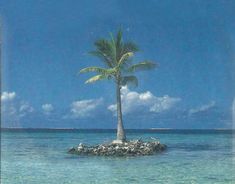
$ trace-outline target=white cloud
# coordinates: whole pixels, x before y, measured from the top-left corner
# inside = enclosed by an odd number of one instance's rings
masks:
[[[126,86],[121,88],[121,92],[122,104],[122,108],[123,114],[127,114],[131,112],[137,111],[141,111],[141,112],[145,111],[150,112],[159,113],[170,109],[176,105],[176,103],[180,102],[181,100],[180,98],[170,97],[166,95],[162,97],[157,97],[153,95],[150,91],[147,91],[143,93],[139,93],[134,91],[130,91]],[[109,106],[107,108],[115,114],[116,112],[116,104],[113,104]]]
[[[14,121],[19,121],[20,118],[23,117],[28,114],[34,111],[33,107],[29,105],[29,103],[24,101],[20,101],[16,99],[16,93],[14,92],[3,92],[1,95],[2,107],[1,112],[4,119],[6,118],[6,119]]]
[[[20,118],[21,117],[22,117],[28,114],[28,113],[32,113],[34,110],[35,109],[31,106],[30,106],[28,102],[21,102],[21,105],[19,106],[19,110],[18,110]]]
[[[167,95],[166,95],[162,97],[158,97],[156,98],[156,102],[150,109],[150,111],[155,112],[160,112],[170,109],[174,106],[176,106],[174,105],[182,100],[179,98],[170,97]]]
[[[23,102],[20,107],[19,110],[21,112],[26,112],[24,111],[33,112],[34,108],[33,110],[33,106],[32,108],[27,102]]]
[[[189,110],[189,115],[196,114],[194,113],[204,112],[209,110],[213,108],[213,106],[214,108],[216,104],[215,101],[211,101],[210,103],[202,105],[202,106],[195,108]]]
[[[1,95],[1,101],[4,102],[11,101],[16,97],[16,93],[14,92],[3,92]]]
[[[71,107],[71,118],[79,118],[91,116],[97,109],[99,107],[103,104],[103,99],[101,98],[99,99],[94,99],[84,100],[72,102]]]
[[[47,115],[49,115],[54,109],[53,105],[51,104],[43,104],[42,107],[43,112]]]

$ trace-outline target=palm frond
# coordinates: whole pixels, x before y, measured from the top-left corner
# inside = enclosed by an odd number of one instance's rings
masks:
[[[122,50],[123,53],[122,54],[129,52],[133,52],[134,53],[139,51],[139,49],[137,45],[133,42],[130,41],[123,44],[123,52]]]
[[[115,75],[116,71],[116,68],[109,68],[109,69],[97,67],[88,67],[86,68],[85,68],[79,71],[81,72],[78,73],[96,72],[99,74],[106,75]]]
[[[118,66],[120,66],[124,64],[129,58],[133,56],[133,52],[128,52],[123,55],[122,56],[118,63]]]
[[[104,55],[102,56],[108,57],[106,58],[110,58],[110,61],[113,62],[116,60],[116,51],[113,45],[113,42],[108,40],[103,39],[99,39],[101,40],[97,40],[95,43],[95,47],[96,45],[97,51],[98,51]]]
[[[122,33],[121,29],[120,29],[117,34],[116,39],[116,44],[117,48],[121,46],[122,40]]]
[[[145,62],[141,62],[137,64],[135,64],[129,67],[128,70],[130,72],[141,71],[150,70],[156,68],[157,65],[155,65],[157,64],[149,61],[143,61]]]
[[[102,51],[100,52],[107,54],[105,55],[110,55],[111,50],[111,46],[109,41],[105,39],[100,39],[96,41],[95,42],[94,44],[97,49],[97,50]]]
[[[95,76],[94,76],[89,79],[85,82],[86,84],[89,83],[93,83],[97,81],[107,79],[108,77],[108,76],[100,74]]]
[[[98,67],[86,67],[88,68],[81,69],[79,73],[95,72],[102,73],[106,71],[106,69]]]
[[[116,43],[112,33],[110,33],[111,41],[110,39],[110,44],[112,51],[112,58],[114,63],[117,64],[117,52]]]
[[[130,84],[135,85],[133,86],[138,86],[138,79],[134,76],[125,76],[121,78],[121,85],[124,86]]]
[[[122,30],[120,29],[117,34],[116,39],[115,43],[116,41],[116,60],[119,61],[122,55],[123,51],[122,35]]]
[[[112,62],[112,58],[109,56],[105,54],[98,50],[94,50],[96,51],[90,51],[89,54],[93,56],[95,56],[99,58],[104,62],[107,67],[113,67],[116,65]]]

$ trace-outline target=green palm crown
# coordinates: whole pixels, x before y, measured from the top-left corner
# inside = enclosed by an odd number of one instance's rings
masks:
[[[138,79],[132,74],[136,71],[150,70],[156,67],[156,64],[148,60],[140,62],[136,64],[133,63],[133,57],[135,53],[139,51],[138,46],[134,43],[129,41],[124,43],[122,37],[122,32],[123,31],[119,30],[115,38],[111,35],[111,40],[104,39],[100,39],[95,42],[95,46],[96,50],[89,52],[90,54],[99,58],[104,62],[105,66],[104,68],[94,66],[85,68],[79,71],[81,73],[92,72],[96,72],[96,75],[87,80],[85,83],[92,83],[101,80],[106,79],[113,80],[121,86],[131,84],[138,85]]]

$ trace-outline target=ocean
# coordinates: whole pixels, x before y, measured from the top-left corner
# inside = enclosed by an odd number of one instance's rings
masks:
[[[235,133],[228,130],[128,130],[127,135],[128,139],[140,139],[147,140],[151,137],[159,139],[161,143],[168,145],[167,151],[150,156],[128,157],[127,158],[109,157],[81,156],[68,154],[68,149],[79,144],[80,142],[91,145],[112,141],[115,137],[115,130],[36,130],[30,129],[26,130],[1,130],[1,184],[58,184],[117,184],[141,184],[162,183],[175,184],[182,183],[191,184],[195,183],[204,184],[228,183],[235,184]]]

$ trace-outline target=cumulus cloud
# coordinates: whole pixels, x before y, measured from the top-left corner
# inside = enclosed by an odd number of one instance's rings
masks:
[[[215,107],[216,104],[215,101],[211,101],[210,103],[202,105],[202,106],[195,108],[193,108],[189,110],[189,115],[192,115],[198,113],[207,111]]]
[[[47,115],[49,115],[54,109],[53,105],[51,104],[43,104],[42,107],[43,112]]]
[[[5,120],[17,123],[20,119],[21,118],[34,111],[34,109],[28,102],[22,101],[18,101],[20,100],[16,98],[16,93],[14,92],[3,92],[1,95],[1,99],[2,105],[1,112],[3,117],[3,121]]]
[[[4,102],[11,101],[16,97],[16,93],[14,92],[2,92],[1,97],[1,101]]]
[[[103,99],[101,98],[99,99],[93,99],[77,101],[72,102],[71,107],[71,111],[70,109],[71,114],[70,117],[73,118],[80,118],[92,116],[92,115],[103,103]]]
[[[139,111],[144,112],[148,112],[159,113],[170,109],[174,107],[177,103],[181,101],[181,99],[180,98],[170,97],[166,95],[162,97],[157,97],[153,95],[150,91],[147,91],[143,93],[139,93],[134,91],[129,90],[126,86],[122,87],[121,91],[122,107],[123,114],[127,114],[131,112]],[[116,104],[113,104],[107,107],[111,111],[115,114],[116,112]]]

